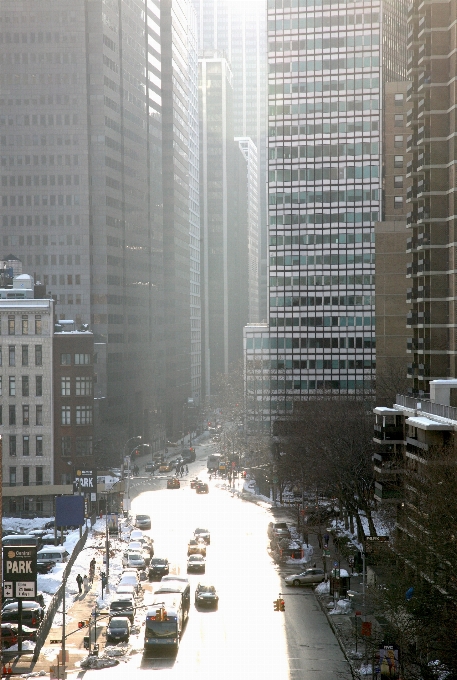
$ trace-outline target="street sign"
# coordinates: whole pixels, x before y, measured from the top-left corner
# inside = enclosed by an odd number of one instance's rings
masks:
[[[16,547],[6,546],[3,549],[3,597],[10,597],[28,598],[36,596],[37,564],[37,546],[20,546]]]
[[[330,557],[331,555],[330,550],[328,549],[323,549],[322,553],[323,557]]]

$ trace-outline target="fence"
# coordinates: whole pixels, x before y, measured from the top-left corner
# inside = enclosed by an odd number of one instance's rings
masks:
[[[416,410],[452,420],[457,420],[457,408],[454,407],[433,402],[428,399],[424,399],[420,397],[411,397],[404,395],[397,395],[396,399],[396,403],[402,406]]]
[[[55,615],[62,600],[63,594],[63,588],[65,587],[67,579],[70,574],[72,568],[77,557],[85,545],[89,531],[87,526],[82,536],[75,545],[71,556],[65,567],[63,574],[63,582],[57,590],[48,606],[44,617],[37,632],[37,636],[33,658],[34,663],[38,660],[40,652],[45,642]],[[90,519],[91,528],[95,523],[96,517],[94,514]]]

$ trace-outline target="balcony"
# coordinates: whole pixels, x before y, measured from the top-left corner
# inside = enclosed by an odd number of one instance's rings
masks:
[[[392,484],[386,483],[382,483],[377,481],[375,482],[374,497],[376,501],[383,502],[394,502],[392,503],[401,502],[403,495],[402,491],[399,486]]]
[[[394,424],[387,424],[383,425],[379,424],[374,424],[374,441],[377,443],[383,443],[387,442],[394,443],[401,443],[404,441],[403,428],[402,426],[398,426]]]
[[[376,452],[373,456],[374,469],[376,473],[386,476],[386,475],[401,474],[404,470],[404,463],[402,457],[392,451],[385,451],[381,452]]]

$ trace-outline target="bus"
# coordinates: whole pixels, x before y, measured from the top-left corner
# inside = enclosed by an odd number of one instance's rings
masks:
[[[154,599],[146,614],[144,648],[145,655],[157,648],[167,647],[177,652],[184,625],[188,617],[190,606],[190,587],[188,581],[164,581],[154,594]]]
[[[207,461],[207,467],[208,471],[215,471],[219,470],[219,468],[222,458],[221,454],[210,454]]]

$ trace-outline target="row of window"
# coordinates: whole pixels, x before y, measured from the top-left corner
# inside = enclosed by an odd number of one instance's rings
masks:
[[[375,178],[379,177],[379,165],[368,165],[346,166],[343,165],[335,167],[315,168],[306,168],[280,169],[269,171],[269,183],[279,182],[304,181],[313,182],[325,180],[366,179]]]
[[[374,13],[342,14],[334,14],[327,16],[322,15],[297,17],[280,19],[268,19],[268,31],[282,32],[284,30],[292,30],[301,29],[343,26],[366,25],[379,22],[379,12]]]
[[[45,135],[32,134],[18,135],[0,135],[0,146],[7,147],[22,147],[39,146],[43,147],[64,146],[73,146],[78,147],[79,143],[79,139],[78,135],[72,135],[68,134],[60,135],[55,135],[51,134]],[[0,85],[2,80],[0,75]]]
[[[350,296],[327,296],[323,297],[295,296],[290,296],[270,297],[270,307],[289,307],[294,306],[298,307],[309,306],[325,306],[329,305],[342,306],[351,306],[374,305],[375,301],[375,296],[368,295]]]
[[[2,207],[7,207],[40,206],[80,206],[80,194],[72,195],[50,195],[46,194],[36,195],[33,196],[28,194],[24,195],[12,195],[11,194],[2,196]]]
[[[282,74],[314,71],[326,71],[330,70],[337,71],[347,71],[356,68],[370,68],[374,69],[379,67],[379,55],[365,55],[363,56],[353,56],[322,59],[309,59],[305,61],[280,61],[269,64],[269,73],[280,73]]]
[[[375,349],[376,345],[376,340],[372,337],[340,337],[303,338],[301,340],[301,348],[312,349]],[[247,357],[247,367],[248,371],[254,370],[275,369],[284,369],[301,368],[302,361],[289,359],[283,360],[277,360],[263,359],[256,357]],[[261,338],[255,338],[255,348],[259,349],[262,347]]]
[[[26,397],[30,396],[30,377],[24,374],[21,378],[21,396]],[[8,393],[11,398],[17,395],[17,385],[16,376],[8,376]],[[43,375],[35,375],[35,397],[43,397]],[[0,376],[0,396],[2,395],[3,389],[3,376]]]
[[[44,484],[43,473],[44,468],[40,466],[35,467],[35,477],[34,484],[32,484],[32,480],[31,473],[32,468],[25,466],[22,467],[22,479],[20,482],[17,475],[18,468],[14,466],[15,467],[9,467],[9,480],[8,485],[11,487],[22,485],[23,486],[35,485],[40,486]],[[46,480],[46,483],[50,483],[50,480]]]
[[[315,136],[329,134],[354,134],[368,132],[376,132],[380,129],[378,121],[369,120],[350,122],[346,121],[338,122],[321,122],[309,123],[301,125],[277,125],[273,127],[269,127],[268,137],[284,137],[302,135],[308,135]],[[274,86],[277,88],[281,87],[284,94],[303,92],[307,92],[307,83],[281,83]]]
[[[93,387],[93,381],[92,377],[82,376],[84,377],[76,377],[75,379],[74,392],[75,396],[91,396]],[[72,392],[71,389],[71,385],[72,379],[69,377],[61,377],[61,396],[71,396]]]
[[[269,160],[287,160],[297,158],[312,158],[335,157],[379,155],[379,142],[359,142],[357,143],[344,143],[326,144],[310,145],[308,144],[280,146],[269,146]]]
[[[22,366],[29,366],[29,345],[21,345],[20,354],[21,362]],[[16,346],[10,345],[8,348],[8,366],[16,366],[17,354],[16,350]],[[42,345],[34,345],[34,352],[35,366],[42,366],[43,355],[42,354]],[[4,365],[3,364],[3,349],[0,345],[0,366]]]
[[[269,242],[270,246],[308,245],[333,244],[345,244],[368,243],[375,241],[375,234],[372,232],[365,233],[361,232],[357,233],[347,233],[339,231],[340,232],[329,234],[306,234],[276,235],[270,236]]]
[[[351,327],[375,326],[375,317],[369,316],[307,316],[302,318],[292,317],[270,317],[270,327],[273,328],[287,326],[299,326],[311,328],[322,327],[338,327],[342,328]],[[292,347],[297,346],[298,348],[298,337],[292,340],[297,342],[295,346],[292,342]]]
[[[32,327],[29,321],[29,315],[22,315],[20,321],[16,317],[16,315],[8,315],[8,325],[7,327],[8,335],[15,335],[17,331],[24,335],[29,335]],[[35,315],[34,320],[34,335],[42,335],[42,319],[41,315]],[[1,323],[2,317],[0,317],[0,333],[1,331]]]
[[[360,224],[365,223],[370,225],[378,220],[380,214],[376,211],[370,212],[338,212],[332,213],[318,212],[294,214],[289,213],[284,215],[280,214],[270,214],[269,219],[270,226],[275,226],[302,224],[316,224],[320,225],[333,224]],[[270,213],[274,210],[274,206],[269,206]]]
[[[359,285],[374,285],[374,275],[365,275],[342,275],[324,276],[318,275],[314,276],[274,276],[270,277],[270,287],[299,286],[339,286],[341,287]]]
[[[379,194],[379,188],[369,188],[365,189],[359,188],[353,189],[318,191],[273,192],[269,194],[269,205],[301,204],[328,203],[344,203],[377,201]]]
[[[17,411],[22,408],[22,426],[30,426],[34,424],[36,426],[43,426],[43,405],[38,403],[35,407],[35,413],[34,418],[31,418],[32,407],[28,404],[24,404],[20,407],[13,404],[9,404],[8,409],[8,424],[11,426],[15,426],[19,424],[17,416]],[[0,425],[3,425],[3,408],[0,404]]]
[[[335,338],[314,338],[266,337],[247,338],[246,339],[246,350],[261,349],[267,350],[272,349],[291,349],[300,347],[305,349],[312,348],[330,348],[330,341]],[[370,337],[351,337],[339,338],[340,344],[340,348],[366,348],[375,347],[375,340]]]
[[[306,370],[358,370],[367,369],[374,370],[377,362],[370,360],[345,361],[347,360],[313,360],[301,362],[307,364]],[[258,379],[252,380],[247,380],[247,386],[248,390],[260,390],[264,391],[273,390],[283,390],[286,383],[287,388],[296,389],[300,389],[301,378],[289,380],[284,378],[274,379]]]
[[[269,106],[269,117],[276,116],[303,114],[307,115],[338,112],[342,113],[346,112],[379,111],[379,99],[363,99],[359,97],[354,99],[345,99],[341,98],[337,101],[333,100],[319,101],[314,101],[298,104],[281,104],[273,106]]]
[[[22,438],[17,435],[9,435],[8,440],[8,449],[10,457],[17,457],[18,453],[22,453],[22,456],[26,456],[34,455],[39,457],[43,456],[43,435],[38,435],[33,438],[27,435],[23,435]],[[22,451],[17,450],[20,440],[22,439]],[[34,452],[31,450],[31,441],[34,441],[35,447]]]
[[[92,455],[93,449],[93,437],[88,435],[74,437],[68,436],[62,436],[60,442],[60,452],[62,457],[71,457],[73,454],[77,456],[88,456]]]
[[[379,34],[373,34],[361,35],[354,35],[319,38],[308,38],[299,40],[287,38],[286,39],[273,42],[269,42],[268,48],[269,52],[305,51],[343,49],[347,47],[353,47],[379,45]]]
[[[65,114],[58,113],[56,114],[47,114],[47,118],[45,114],[17,114],[13,117],[12,115],[0,115],[0,126],[15,125],[15,127],[22,126],[33,126],[42,125],[40,126],[68,125],[72,124],[76,126],[79,122],[77,113]],[[30,53],[26,53],[21,56],[28,59],[29,55],[32,59],[34,55]],[[0,55],[0,65],[2,63],[4,56],[1,52]]]
[[[15,175],[1,175],[1,186],[4,187],[11,186],[9,187],[22,186],[30,187],[47,186],[48,184],[48,175],[41,175],[41,182],[39,174],[34,176],[28,175],[24,176],[20,175],[16,177]],[[75,185],[79,186],[80,180],[80,175],[56,175],[49,175],[49,186],[68,186]]]
[[[59,166],[79,166],[79,154],[68,154],[60,155],[22,155],[0,156],[0,167],[18,167],[22,168],[24,166],[44,166],[49,165],[50,167]]]
[[[295,266],[300,265],[311,266],[330,265],[328,266],[345,265],[370,264],[375,264],[375,253],[369,253],[356,254],[352,253],[343,253],[345,254],[321,255],[301,255],[297,254],[274,256],[270,256],[270,266],[282,267],[283,266]]]
[[[92,425],[93,421],[93,409],[92,405],[82,405],[74,407],[74,412],[72,417],[72,406],[63,405],[61,408],[61,425],[67,426],[72,425],[72,419],[74,424],[83,426]]]
[[[92,363],[92,359],[90,354],[86,353],[74,353],[74,365],[88,365]],[[60,365],[72,365],[72,357],[71,353],[61,353],[60,358]]]

